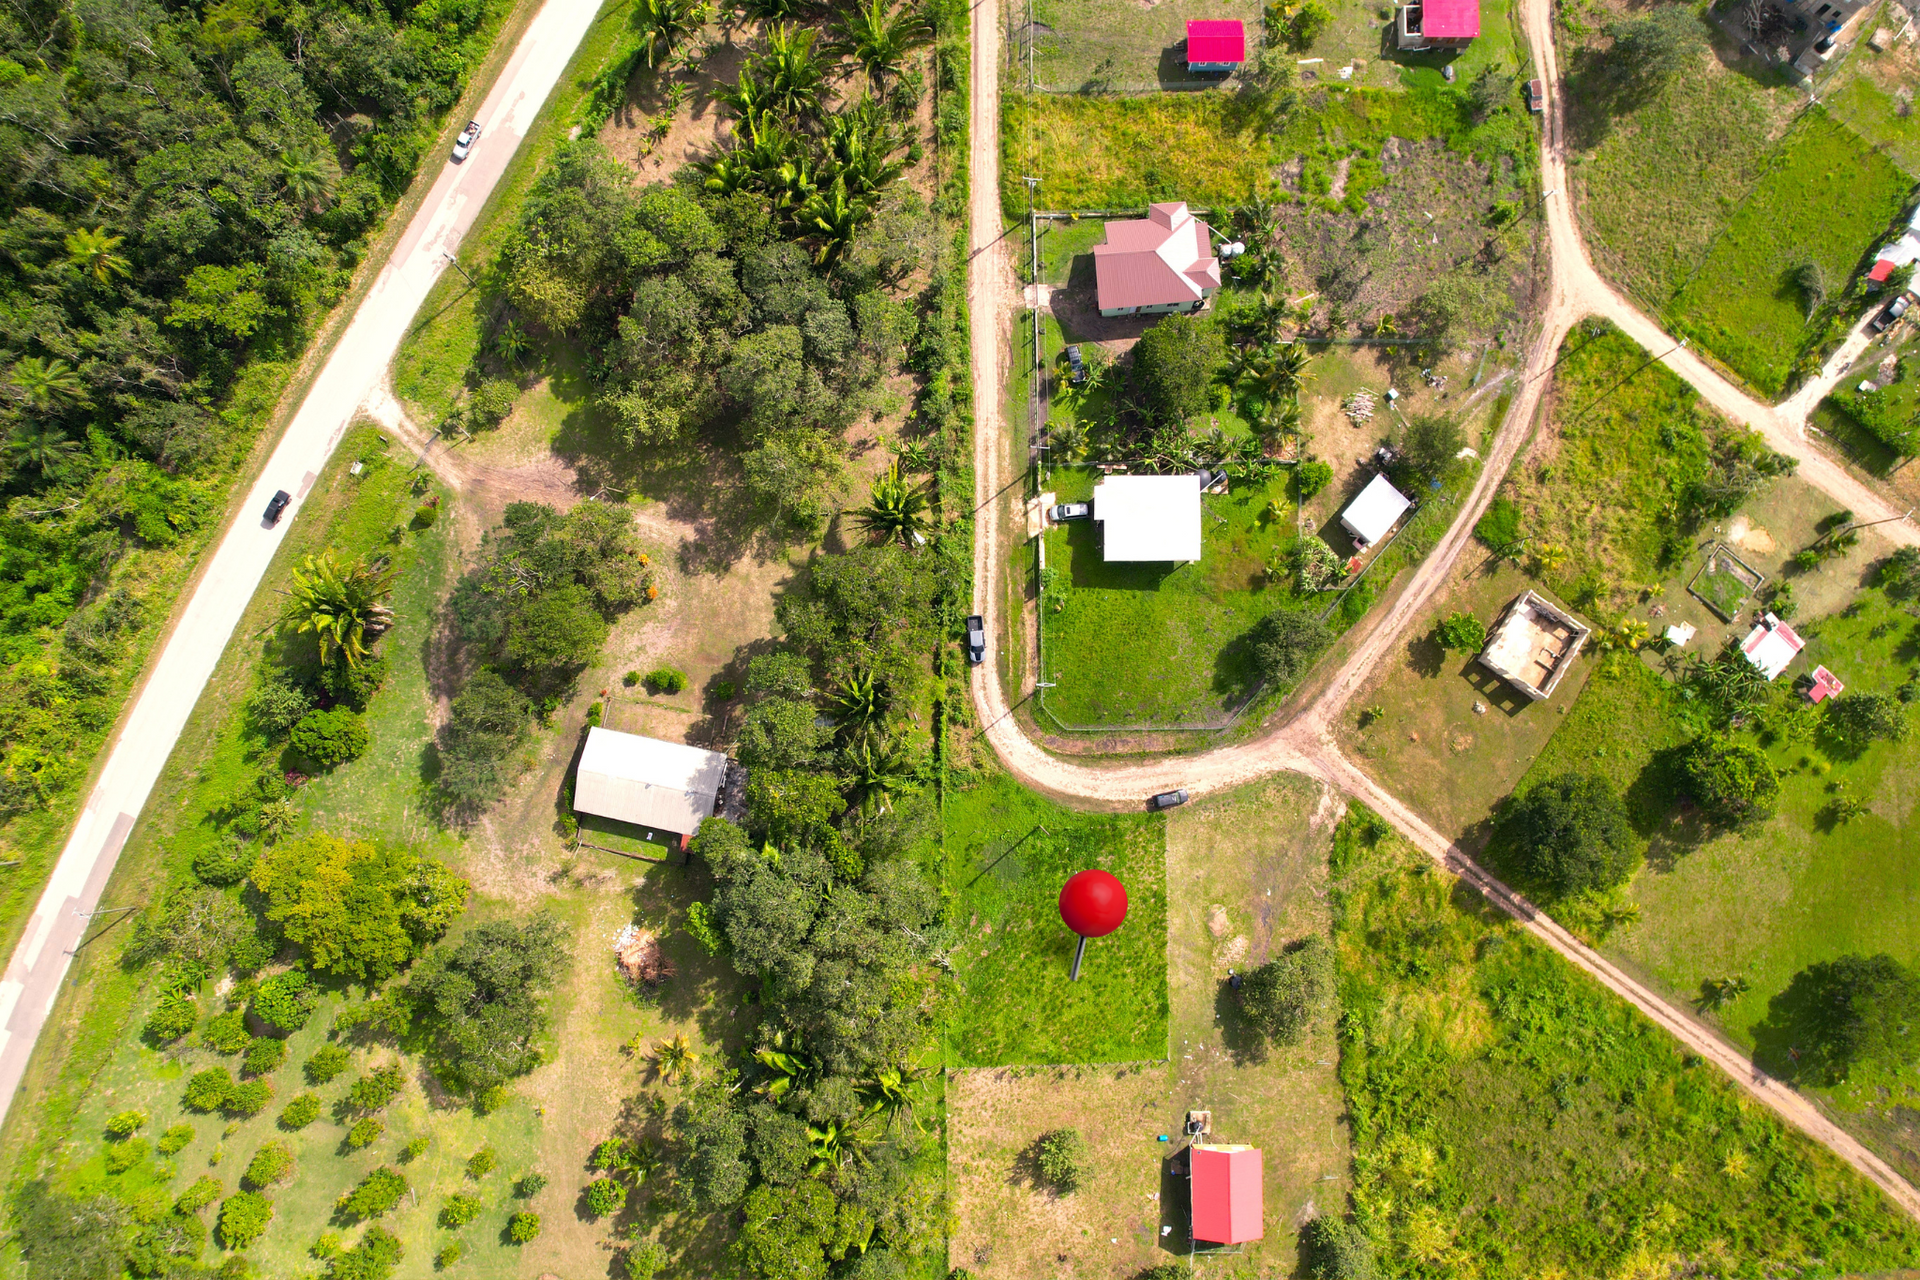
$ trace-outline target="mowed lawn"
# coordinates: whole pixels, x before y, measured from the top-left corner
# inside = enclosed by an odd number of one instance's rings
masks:
[[[1046,691],[1045,712],[1068,727],[1167,726],[1220,720],[1254,688],[1257,679],[1243,639],[1254,623],[1292,594],[1284,582],[1270,586],[1264,569],[1270,557],[1293,539],[1291,503],[1284,478],[1265,483],[1237,483],[1229,494],[1203,497],[1204,557],[1196,564],[1106,563],[1096,521],[1073,521],[1046,533],[1046,565],[1071,581],[1068,590],[1042,595],[1043,678],[1056,684]],[[1267,518],[1270,503],[1279,503],[1279,516]]]
[[[1814,262],[1825,275],[1827,292],[1838,295],[1906,202],[1913,181],[1884,156],[1818,107],[1809,107],[1783,142],[1749,198],[1734,212],[1697,272],[1668,306],[1667,317],[1678,333],[1700,342],[1766,395],[1782,392],[1805,345],[1819,335],[1808,330],[1806,299],[1793,278],[1802,265]]]
[[[951,954],[958,989],[945,1016],[946,1061],[952,1066],[1135,1061],[1166,1058],[1168,1050],[1167,925],[1164,817],[1149,814],[1107,815],[1077,813],[1032,794],[1006,775],[996,775],[969,790],[951,795],[945,806],[945,879],[961,941]],[[1070,875],[1095,866],[1113,873],[1127,889],[1129,905],[1126,922],[1112,935],[1091,942],[1079,982],[1068,981],[1077,939],[1058,918],[1058,894]]]

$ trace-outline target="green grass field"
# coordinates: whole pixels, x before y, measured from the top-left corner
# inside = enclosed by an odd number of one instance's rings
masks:
[[[1768,396],[1783,391],[1804,348],[1825,336],[1822,326],[1809,327],[1806,302],[1793,273],[1811,261],[1824,273],[1828,292],[1837,296],[1905,203],[1913,181],[1859,136],[1817,107],[1808,109],[1768,163],[1750,198],[1733,213],[1692,278],[1673,298],[1665,314],[1677,333],[1697,340]]]
[[[1168,1022],[1165,821],[1158,815],[1094,815],[1065,810],[999,774],[948,799],[944,812],[945,885],[960,940],[951,957],[958,989],[947,1010],[944,1032],[946,1060],[952,1066],[1135,1061],[1167,1057]],[[1069,875],[1092,866],[1109,870],[1125,884],[1130,902],[1126,921],[1116,933],[1091,941],[1079,982],[1067,980],[1076,940],[1058,918],[1058,894]]]
[[[1881,150],[1910,175],[1920,175],[1920,121],[1911,112],[1912,92],[1910,62],[1902,58],[1899,44],[1885,53],[1874,53],[1863,40],[1857,40],[1839,74],[1821,89],[1821,100],[1826,109],[1872,145]],[[1890,5],[1878,16],[1878,24],[1893,23],[1895,30],[1904,18]],[[1907,110],[1903,115],[1900,101],[1895,95],[1904,91]],[[1862,30],[1871,30],[1872,21]]]
[[[1490,1277],[1664,1275],[1702,1265],[1724,1276],[1761,1277],[1807,1267],[1825,1274],[1906,1265],[1920,1249],[1920,1231],[1857,1174],[1741,1096],[1733,1084],[1443,875],[1367,815],[1350,814],[1335,842],[1333,904],[1343,1022],[1340,1074],[1347,1093],[1355,1151],[1354,1213],[1374,1243],[1381,1275],[1473,1274]]]
[[[1045,591],[1040,603],[1044,667],[1041,677],[1057,684],[1046,692],[1045,712],[1068,726],[1171,725],[1219,719],[1251,691],[1257,680],[1241,640],[1253,623],[1294,596],[1285,579],[1270,584],[1264,570],[1271,556],[1292,542],[1291,503],[1284,478],[1265,483],[1237,483],[1228,495],[1203,497],[1204,558],[1192,565],[1109,563],[1103,561],[1095,521],[1076,521],[1049,529],[1045,536],[1048,573],[1060,573],[1071,585],[1054,599]],[[1266,518],[1270,503],[1278,503],[1281,518]],[[1055,469],[1056,482],[1074,470]]]

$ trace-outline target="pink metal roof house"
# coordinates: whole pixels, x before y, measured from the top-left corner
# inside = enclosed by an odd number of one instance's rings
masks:
[[[1416,0],[1402,6],[1399,12],[1397,26],[1397,45],[1401,50],[1414,51],[1431,48],[1462,48],[1480,35],[1479,0]]]
[[[1792,628],[1773,614],[1767,613],[1763,622],[1756,625],[1742,642],[1740,648],[1749,663],[1761,672],[1768,681],[1777,678],[1800,652],[1806,643]]]
[[[1188,70],[1192,72],[1228,72],[1236,69],[1245,61],[1246,45],[1244,26],[1240,20],[1189,20],[1186,24],[1186,55]]]
[[[1234,1244],[1263,1238],[1263,1172],[1261,1151],[1251,1146],[1232,1144],[1228,1145],[1194,1145],[1190,1150],[1191,1234],[1194,1240],[1220,1244]]]
[[[1188,312],[1199,309],[1221,284],[1219,263],[1211,248],[1209,225],[1193,217],[1185,202],[1152,204],[1145,219],[1106,222],[1106,242],[1093,248],[1098,306],[1103,317]]]
[[[1823,665],[1818,665],[1812,674],[1811,683],[1805,692],[1810,703],[1817,704],[1829,697],[1836,697],[1844,691],[1844,683]]]

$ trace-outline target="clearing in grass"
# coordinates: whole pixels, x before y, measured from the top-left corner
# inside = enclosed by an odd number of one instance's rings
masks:
[[[957,1066],[1157,1060],[1167,1056],[1166,883],[1164,863],[1164,818],[1153,814],[1099,815],[1070,811],[1027,791],[1009,777],[999,774],[949,797],[944,810],[945,882],[962,940],[951,956],[958,992],[948,1009],[944,1031],[947,1062]],[[1126,919],[1117,932],[1090,942],[1079,982],[1068,981],[1076,939],[1058,917],[1058,895],[1068,876],[1096,866],[1119,877],[1130,899]]]

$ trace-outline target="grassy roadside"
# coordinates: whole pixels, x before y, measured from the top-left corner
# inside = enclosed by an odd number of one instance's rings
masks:
[[[210,551],[246,513],[239,507],[329,357],[439,175],[442,159],[469,107],[476,106],[503,67],[544,0],[520,0],[500,18],[488,57],[474,69],[463,97],[447,111],[437,140],[409,188],[388,212],[378,237],[370,244],[346,294],[319,323],[298,363],[261,366],[263,376],[237,396],[226,412],[231,422],[252,421],[253,443],[235,468],[224,499],[225,516],[165,558],[150,564],[139,587],[146,595],[147,615],[162,615],[162,623],[140,631],[115,666],[124,675],[117,710],[78,739],[74,755],[89,757],[88,767],[72,787],[46,808],[16,818],[0,830],[0,848],[20,863],[0,875],[0,948],[11,953],[106,759],[100,748],[115,737],[145,685],[152,658],[167,641],[205,571]]]

